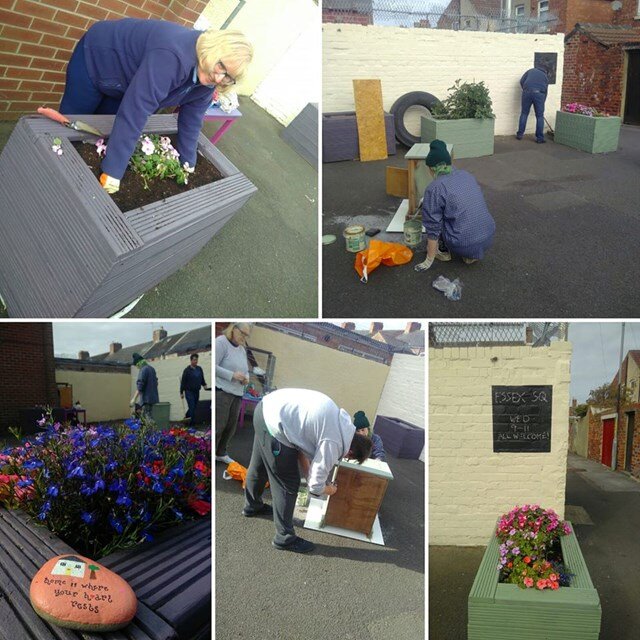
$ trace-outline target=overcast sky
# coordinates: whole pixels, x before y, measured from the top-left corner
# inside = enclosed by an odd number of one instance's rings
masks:
[[[110,343],[119,342],[125,347],[131,346],[151,340],[153,336],[153,331],[162,327],[171,335],[206,325],[202,322],[153,322],[147,321],[139,322],[117,321],[108,322],[53,322],[54,346],[55,356],[76,358],[79,351],[84,350],[94,356],[108,351]]]
[[[618,369],[621,333],[621,322],[611,323],[570,323],[569,330],[569,340],[573,346],[573,354],[571,366],[571,395],[581,403],[586,401],[590,390],[599,386],[606,382],[611,382]],[[626,323],[623,356],[631,349],[640,349],[640,323]]]

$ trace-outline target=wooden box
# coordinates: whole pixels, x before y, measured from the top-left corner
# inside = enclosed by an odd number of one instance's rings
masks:
[[[354,461],[342,460],[339,465],[335,482],[338,486],[338,491],[329,498],[324,520],[324,525],[347,529],[362,533],[367,536],[371,534],[374,522],[385,494],[388,483],[393,477],[387,464],[381,461],[369,459],[361,465]]]

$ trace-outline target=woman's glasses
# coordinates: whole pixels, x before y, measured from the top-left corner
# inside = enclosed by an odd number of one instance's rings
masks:
[[[214,67],[213,71],[210,75],[214,82],[215,83],[226,85],[228,86],[236,84],[236,79],[228,74],[226,68],[222,62],[218,61]],[[215,77],[222,75],[223,77],[221,81],[216,81]]]

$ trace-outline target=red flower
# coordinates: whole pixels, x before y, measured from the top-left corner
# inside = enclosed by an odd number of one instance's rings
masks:
[[[531,562],[531,558],[529,556],[525,556],[524,559],[523,559],[526,564],[529,564]]]
[[[203,516],[208,514],[211,510],[211,504],[203,500],[197,500],[193,499],[188,502],[188,506],[199,515]]]

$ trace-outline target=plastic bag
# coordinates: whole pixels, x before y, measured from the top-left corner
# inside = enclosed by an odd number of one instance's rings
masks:
[[[443,292],[447,299],[455,301],[460,300],[463,286],[462,282],[456,278],[453,282],[441,275],[437,279],[433,281],[432,286],[436,289]]]
[[[408,263],[413,258],[413,251],[403,244],[386,242],[372,239],[367,249],[357,253],[355,261],[355,269],[359,275],[362,282],[367,282],[369,274],[381,264],[388,266],[394,266]]]
[[[246,480],[247,468],[237,462],[233,462],[228,465],[226,470],[223,473],[223,479],[228,480],[233,479],[242,482],[242,488],[244,489],[246,484]],[[269,484],[267,481],[265,488],[269,488]]]

